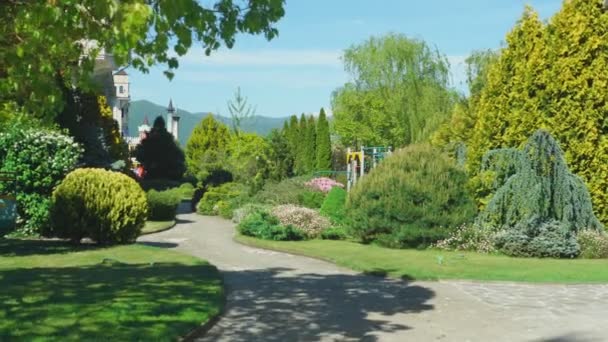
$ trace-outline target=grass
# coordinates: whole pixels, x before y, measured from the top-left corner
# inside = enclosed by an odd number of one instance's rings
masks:
[[[176,220],[171,220],[167,221],[146,221],[146,223],[142,230],[142,234],[149,234],[162,231],[171,228],[176,224]]]
[[[142,245],[133,245],[105,248],[73,247],[57,241],[32,241],[0,239],[0,340],[45,341],[49,340],[72,341],[110,340],[125,341],[169,341],[185,335],[219,313],[223,305],[224,295],[220,274],[214,266],[195,258],[168,250]]]
[[[262,240],[239,235],[236,240],[247,245],[313,257],[329,261],[342,266],[366,273],[397,278],[423,280],[460,279],[464,280],[507,281],[545,283],[608,283],[608,260],[515,258],[498,255],[490,255],[471,252],[451,252],[436,250],[407,250],[389,249],[371,245],[365,245],[351,242],[326,240],[290,241],[283,242]]]

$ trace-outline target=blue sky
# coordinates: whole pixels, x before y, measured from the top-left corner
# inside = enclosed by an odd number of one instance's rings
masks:
[[[425,0],[287,0],[285,17],[278,23],[279,37],[269,42],[262,37],[240,35],[233,50],[221,49],[207,58],[198,46],[181,58],[175,78],[169,82],[162,74],[163,67],[153,68],[148,75],[131,71],[131,95],[133,100],[145,99],[160,104],[168,103],[170,96],[178,107],[193,112],[207,111],[228,115],[226,101],[231,99],[238,85],[251,104],[256,106],[258,115],[278,117],[302,113],[316,113],[322,107],[330,109],[331,92],[348,81],[348,75],[344,72],[340,57],[343,50],[372,36],[377,36],[390,32],[401,33],[424,40],[436,46],[451,61],[454,87],[463,89],[463,60],[473,50],[500,47],[505,35],[521,15],[526,4],[532,5],[545,20],[559,10],[562,0]]]

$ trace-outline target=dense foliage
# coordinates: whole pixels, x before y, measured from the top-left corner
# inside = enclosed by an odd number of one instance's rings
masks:
[[[583,181],[569,171],[560,147],[547,131],[536,131],[521,151],[514,149],[502,149],[489,151],[483,158],[481,176],[488,175],[485,179],[491,190],[491,199],[477,219],[477,223],[481,228],[493,231],[504,230],[496,245],[504,252],[512,255],[533,256],[572,257],[578,255],[578,247],[576,243],[576,233],[585,229],[603,230],[603,226],[594,215],[590,196]]]
[[[255,35],[262,34],[270,40],[278,34],[275,24],[284,14],[284,2],[280,0],[251,0],[242,2],[224,1],[201,2],[196,0],[168,1],[135,0],[131,1],[96,0],[70,1],[65,0],[47,1],[24,1],[8,0],[0,2],[0,104],[12,99],[27,107],[28,111],[41,115],[53,116],[64,103],[61,90],[65,86],[91,87],[90,82],[96,59],[102,51],[110,52],[117,65],[128,65],[140,71],[147,72],[154,64],[161,63],[167,66],[166,74],[170,79],[178,65],[178,58],[170,55],[174,52],[179,56],[185,55],[194,43],[200,43],[207,54],[225,44],[228,48],[234,45],[236,35],[243,33]]]
[[[411,145],[394,153],[359,181],[351,191],[347,200],[348,224],[351,234],[366,243],[375,242],[391,247],[416,247],[428,245],[446,237],[449,231],[468,221],[472,220],[476,211],[474,202],[466,188],[467,177],[464,172],[448,157],[428,145]]]
[[[306,239],[305,233],[290,225],[286,226],[281,225],[280,221],[273,215],[266,211],[261,210],[252,213],[241,222],[238,226],[239,232],[244,235],[262,239],[279,241],[290,240],[294,241]]]
[[[127,243],[134,242],[140,233],[146,221],[148,207],[146,195],[136,181],[121,173],[97,169],[91,169],[84,168],[70,172],[53,193],[51,213],[52,227],[48,234],[62,238],[67,238],[79,243],[82,238],[87,237],[100,244]]]
[[[327,170],[331,170],[332,163],[331,165],[332,149],[331,144],[329,123],[326,116],[324,108],[321,108],[317,122],[316,135],[316,171]]]
[[[228,154],[227,167],[233,176],[235,181],[249,186],[252,192],[259,190],[270,176],[272,168],[270,157],[270,147],[266,140],[254,133],[241,133],[238,135],[234,135],[228,148]]]
[[[608,237],[605,232],[601,231],[585,230],[577,233],[577,241],[580,248],[580,257],[592,259],[597,258],[608,258]]]
[[[147,192],[148,214],[148,220],[159,221],[165,221],[174,220],[177,212],[178,207],[181,201],[181,193],[177,188],[175,189],[161,191],[157,191],[153,189]]]
[[[537,129],[545,128],[559,141],[573,173],[581,177],[589,188],[595,213],[604,224],[608,223],[608,177],[608,127],[605,122],[608,109],[606,94],[608,56],[605,52],[608,47],[608,15],[601,0],[573,0],[564,2],[561,10],[545,24],[539,19],[538,14],[529,8],[506,38],[506,46],[501,50],[499,59],[489,67],[487,83],[481,93],[476,112],[477,119],[471,137],[467,142],[469,153],[468,168],[474,175],[478,172],[482,156],[490,149],[519,146]]]
[[[391,34],[381,37],[373,37],[361,44],[353,46],[345,51],[343,58],[346,70],[351,74],[353,81],[336,90],[333,95],[332,104],[336,131],[345,145],[401,146],[425,140],[449,116],[454,100],[454,94],[449,88],[449,64],[445,56],[441,54],[423,41],[409,38],[398,34]]]
[[[317,210],[291,205],[281,205],[273,208],[271,212],[274,217],[276,217],[283,226],[292,226],[304,232],[308,238],[314,238],[319,237],[321,233],[331,225],[329,220],[319,214]]]
[[[70,137],[56,131],[40,128],[29,128],[18,125],[0,134],[0,172],[15,172],[17,179],[17,185],[16,190],[19,216],[18,227],[23,234],[39,234],[48,223],[50,199],[53,190],[69,172],[75,168],[83,152],[82,148]],[[0,183],[0,187],[8,184]]]
[[[333,187],[329,192],[322,205],[320,209],[320,213],[325,216],[329,218],[333,224],[340,225],[344,223],[346,217],[345,204],[346,204],[347,192],[343,188],[337,187]]]
[[[239,183],[230,182],[217,187],[210,187],[204,194],[202,198],[198,203],[197,208],[197,213],[205,215],[219,215],[226,218],[231,218],[233,210],[238,208],[243,203],[247,195],[247,190],[245,186]]]
[[[213,116],[209,115],[200,122],[194,129],[186,145],[185,154],[188,173],[196,177],[204,184],[215,186],[232,180],[232,176],[227,169],[226,161],[227,155],[227,150],[230,139],[230,133],[228,127],[216,120]]]
[[[163,179],[180,180],[185,172],[185,166],[184,153],[181,149],[171,133],[167,132],[164,119],[160,116],[155,119],[151,130],[135,149],[135,154],[136,158],[143,166],[145,171],[144,178],[149,179]]]

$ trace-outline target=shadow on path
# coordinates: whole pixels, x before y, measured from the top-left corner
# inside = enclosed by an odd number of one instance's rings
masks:
[[[379,338],[373,332],[394,332],[412,329],[410,326],[390,322],[384,317],[398,314],[417,313],[433,309],[433,306],[426,303],[435,296],[432,290],[402,281],[386,279],[364,275],[297,273],[288,268],[261,269],[223,272],[228,292],[228,305],[225,316],[202,340],[250,341],[254,340],[273,341],[316,340],[324,338],[350,339],[368,341],[375,341]]]

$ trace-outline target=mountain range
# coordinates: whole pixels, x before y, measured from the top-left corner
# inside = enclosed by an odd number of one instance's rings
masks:
[[[147,116],[150,127],[157,116],[162,115],[165,120],[167,119],[167,113],[166,106],[156,104],[146,100],[139,100],[130,102],[129,117],[129,135],[134,137],[138,135],[138,126],[141,126]],[[252,132],[264,136],[268,134],[273,128],[281,128],[284,122],[290,118],[286,117],[275,118],[255,115],[257,116],[244,120],[241,129],[246,132]],[[181,115],[178,136],[181,146],[185,146],[194,128],[202,119],[211,114],[210,112],[201,112],[193,113],[177,108],[177,112]],[[232,121],[231,118],[215,115],[216,119],[230,127]]]

